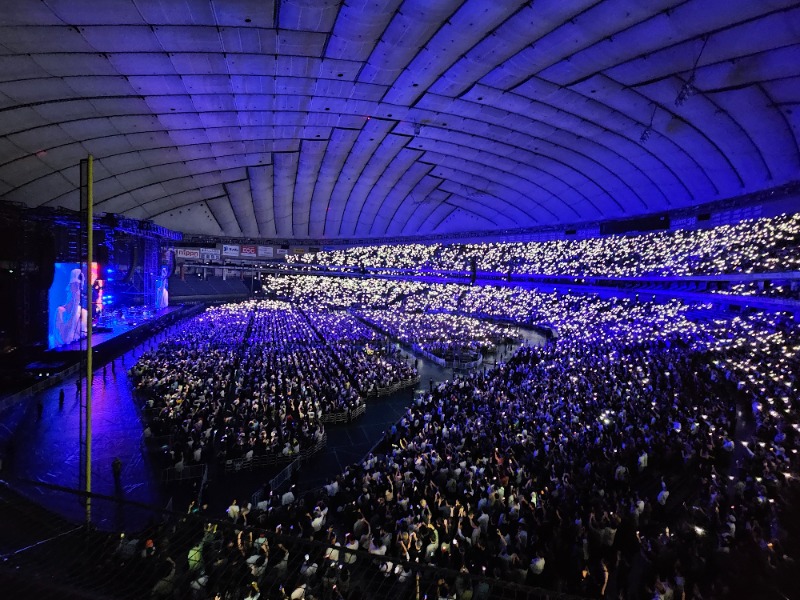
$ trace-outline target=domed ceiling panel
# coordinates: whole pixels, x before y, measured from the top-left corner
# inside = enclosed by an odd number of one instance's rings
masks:
[[[95,210],[146,219],[182,232],[250,238],[339,239],[443,233],[577,223],[640,215],[749,194],[800,180],[800,7],[795,0],[582,0],[578,1],[396,0],[178,0],[16,0],[0,7],[0,199],[32,206],[78,207],[78,162],[88,154],[95,156]]]

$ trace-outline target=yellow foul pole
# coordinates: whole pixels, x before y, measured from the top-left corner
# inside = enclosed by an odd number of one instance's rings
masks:
[[[93,257],[93,156],[89,154],[87,164],[87,278],[87,331],[86,388],[86,416],[85,439],[85,463],[86,519],[87,525],[91,523],[91,490],[92,426],[92,382],[93,378],[92,351],[92,324],[93,309],[91,291],[91,277]]]

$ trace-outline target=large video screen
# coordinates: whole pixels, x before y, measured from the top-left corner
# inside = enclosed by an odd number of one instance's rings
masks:
[[[86,274],[79,263],[55,263],[54,276],[48,295],[48,314],[49,322],[48,345],[51,349],[70,344],[79,340],[86,335],[87,321],[87,289]],[[93,285],[97,281],[98,273],[98,263],[92,263],[90,281]]]

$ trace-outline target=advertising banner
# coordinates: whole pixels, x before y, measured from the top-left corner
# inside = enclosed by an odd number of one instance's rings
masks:
[[[288,249],[282,248],[278,248],[276,251],[277,255],[279,256],[283,256],[285,257],[289,253]]]
[[[292,254],[295,255],[304,255],[306,252],[305,248],[296,247],[292,249]]]
[[[222,255],[228,257],[238,257],[240,253],[240,249],[239,245],[227,244],[223,244],[222,249]]]
[[[200,253],[202,260],[211,261],[219,261],[221,258],[221,251],[218,249],[200,248]]]
[[[191,259],[199,260],[201,255],[199,249],[195,248],[175,248],[175,254],[176,258]]]
[[[273,258],[274,254],[273,253],[273,248],[270,246],[257,246],[257,254],[259,258]]]
[[[257,247],[254,245],[242,245],[240,249],[241,256],[244,257],[255,258],[257,255]]]

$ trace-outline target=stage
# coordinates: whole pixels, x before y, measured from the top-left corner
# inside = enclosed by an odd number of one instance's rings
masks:
[[[21,385],[5,390],[0,396],[0,413],[17,403],[29,399],[32,395],[62,383],[66,379],[78,375],[86,352],[86,338],[71,344],[48,350],[41,350],[27,356],[25,361],[18,364],[16,373]],[[93,335],[92,344],[94,366],[99,367],[128,352],[150,338],[181,320],[202,310],[203,305],[177,305],[157,311],[149,311],[147,319],[130,319],[119,314],[104,321],[103,330]],[[145,314],[143,310],[137,308],[134,312]]]
[[[101,350],[104,346],[115,340],[119,341],[136,341],[145,330],[148,336],[174,321],[175,313],[184,310],[184,305],[172,306],[159,310],[141,307],[129,307],[114,311],[110,314],[102,316],[93,327],[92,346],[96,352]],[[45,354],[56,354],[86,352],[86,337],[77,341],[51,349]],[[169,318],[172,314],[173,318]]]

